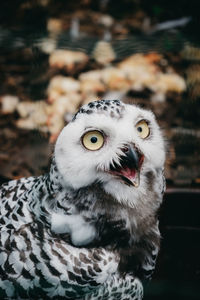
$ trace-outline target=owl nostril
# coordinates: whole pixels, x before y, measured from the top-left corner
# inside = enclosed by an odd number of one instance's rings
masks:
[[[143,161],[142,158],[143,155],[140,152],[135,146],[136,145],[131,144],[129,145],[124,145],[121,149],[124,154],[120,158],[120,163],[122,167],[128,166],[127,167],[136,169],[137,171],[141,166]]]
[[[121,150],[126,153],[127,152],[129,151],[129,148],[127,147],[123,147]]]

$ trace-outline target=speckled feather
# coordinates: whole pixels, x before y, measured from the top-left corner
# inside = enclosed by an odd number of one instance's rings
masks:
[[[1,204],[0,231],[0,299],[44,299],[48,298],[57,299],[114,299],[131,300],[142,299],[143,290],[140,279],[151,277],[159,248],[159,242],[160,236],[158,228],[157,211],[161,203],[164,187],[163,170],[163,162],[155,168],[150,165],[145,168],[141,176],[141,190],[137,191],[133,205],[129,205],[129,198],[124,202],[115,198],[115,193],[110,190],[107,176],[104,183],[102,175],[98,178],[92,178],[90,184],[78,182],[78,172],[74,187],[60,166],[59,149],[59,141],[58,141],[49,174],[38,177],[25,178],[2,185],[0,192]],[[111,101],[104,100],[90,103],[79,110],[71,123],[75,123],[86,115],[98,114],[116,120],[123,119],[126,115],[126,106],[117,100]],[[129,187],[127,187],[127,197],[129,197]],[[89,231],[89,238],[85,237]],[[70,169],[70,175],[74,172]]]

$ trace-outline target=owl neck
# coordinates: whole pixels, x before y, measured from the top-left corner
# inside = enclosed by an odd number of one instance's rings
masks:
[[[114,203],[115,201],[112,196],[106,193],[105,192],[101,183],[95,182],[91,185],[77,189],[67,186],[58,170],[56,165],[55,158],[53,157],[49,173],[43,176],[39,177],[31,192],[32,196],[31,198],[31,202],[29,206],[32,212],[36,215],[37,219],[41,220],[45,220],[45,224],[50,224],[50,217],[53,212],[67,212],[69,208],[69,205],[73,205],[75,207],[79,210],[88,210],[88,204],[90,209],[98,206],[100,208],[105,206],[105,203]]]
[[[69,185],[66,184],[62,176],[59,172],[56,163],[55,159],[53,156],[50,172],[49,171],[47,185],[50,196],[50,198],[54,198],[55,202],[55,210],[57,210],[57,207],[62,207],[63,209],[70,204],[73,205],[80,210],[88,209],[87,205],[91,207],[95,206],[97,199],[101,206],[101,199],[105,199],[105,191],[101,182],[94,182],[90,185],[75,189]],[[111,195],[106,195],[110,200],[114,201]]]
[[[65,202],[69,204],[70,203],[74,203],[74,199],[76,199],[79,194],[84,194],[84,190],[87,195],[94,192],[93,190],[98,188],[101,185],[93,183],[92,187],[86,187],[78,189],[75,189],[65,183],[62,176],[59,172],[54,158],[53,156],[49,173],[43,176],[39,177],[37,182],[33,187],[31,194],[32,194],[32,204],[35,203],[32,207],[38,207],[37,211],[41,211],[41,207],[45,207],[48,211],[48,206],[52,210],[57,210],[57,208],[62,206],[65,210]]]
[[[49,221],[49,217],[53,210],[55,210],[57,205],[57,199],[62,198],[57,196],[61,194],[64,199],[66,193],[62,177],[57,169],[54,157],[53,157],[49,173],[46,174],[37,178],[37,180],[29,193],[30,198],[29,207],[30,211],[35,215],[37,220],[41,221],[48,226]]]
[[[53,155],[52,162],[50,168],[50,170],[48,176],[48,180],[47,184],[48,186],[49,192],[55,194],[53,193],[61,192],[65,191],[70,194],[70,193],[74,195],[75,194],[80,190],[85,190],[83,189],[89,190],[93,189],[91,187],[97,188],[97,185],[99,188],[103,185],[97,182],[93,182],[91,186],[83,186],[85,187],[76,188],[78,189],[72,187],[72,186],[67,184],[60,173],[58,169],[56,163],[55,158]]]
[[[59,191],[63,188],[64,184],[64,181],[61,174],[59,172],[55,161],[55,157],[53,155],[52,160],[49,173],[48,175],[48,179],[47,183],[48,189],[50,193],[54,193]]]

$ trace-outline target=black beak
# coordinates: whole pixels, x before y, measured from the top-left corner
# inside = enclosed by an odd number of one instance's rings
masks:
[[[128,145],[122,149],[125,154],[125,156],[122,156],[120,162],[122,167],[129,167],[130,169],[134,169],[133,168],[137,170],[139,169],[139,165],[140,159],[139,154],[136,150],[132,145]]]
[[[124,154],[120,158],[120,167],[118,164],[114,163],[115,164],[110,166],[110,173],[120,178],[125,183],[128,185],[132,185],[136,187],[138,187],[140,182],[140,169],[144,159],[144,157],[132,144],[126,146],[121,149],[122,150]]]

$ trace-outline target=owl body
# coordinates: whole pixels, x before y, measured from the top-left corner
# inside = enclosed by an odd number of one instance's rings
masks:
[[[99,182],[85,188],[81,188],[76,194],[68,198],[67,202],[69,207],[74,207],[71,211],[67,213],[67,219],[63,212],[53,213],[51,221],[51,230],[57,234],[70,234],[66,237],[69,243],[77,247],[101,247],[113,251],[117,250],[120,256],[119,269],[122,273],[127,271],[132,274],[138,276],[142,279],[151,277],[153,271],[155,266],[155,262],[159,247],[160,234],[158,228],[158,222],[154,214],[150,215],[145,213],[146,207],[141,204],[141,210],[130,207],[127,207],[122,204],[117,202],[112,196],[104,192],[102,185]],[[157,199],[159,204],[161,195],[157,181],[163,174],[154,174],[150,173],[148,179],[149,181],[154,179],[155,188],[149,190],[148,197],[154,199],[157,192]]]
[[[1,229],[0,250],[0,294],[3,299],[33,299],[37,296],[41,298],[90,299],[142,299],[142,286],[139,279],[149,278],[153,271],[159,247],[159,240],[160,236],[158,228],[157,211],[160,206],[164,189],[163,168],[165,158],[164,143],[158,126],[152,113],[134,106],[122,104],[119,100],[109,101],[104,100],[91,103],[81,108],[72,121],[63,130],[58,138],[49,174],[38,177],[33,177],[10,182],[1,186],[1,212],[0,225]]]

